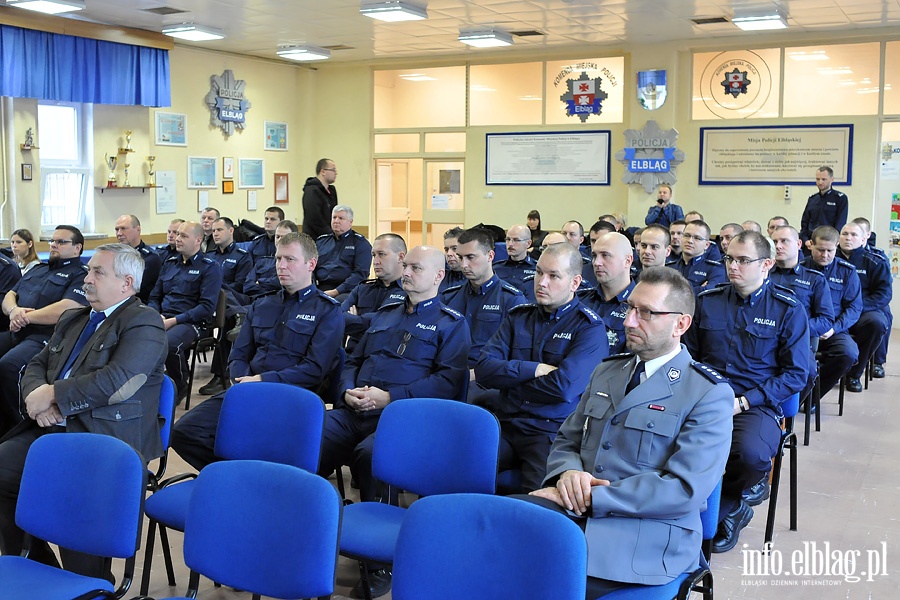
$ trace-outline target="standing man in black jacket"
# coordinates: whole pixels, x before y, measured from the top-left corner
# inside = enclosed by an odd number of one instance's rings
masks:
[[[331,228],[332,209],[338,204],[338,197],[336,189],[333,184],[336,179],[337,173],[334,161],[323,157],[316,164],[316,176],[308,178],[304,186],[302,199],[303,211],[302,231],[315,239],[319,236],[332,233]]]

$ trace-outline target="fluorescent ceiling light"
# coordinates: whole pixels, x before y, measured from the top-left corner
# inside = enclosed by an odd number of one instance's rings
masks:
[[[788,55],[792,60],[799,61],[825,61],[830,60],[825,51],[823,50],[819,50],[810,52],[802,51],[789,52]]]
[[[427,19],[428,17],[426,9],[400,0],[388,0],[377,2],[367,2],[363,3],[359,11],[362,15],[383,21],[390,22],[396,22]]]
[[[86,9],[84,0],[8,0],[7,4],[11,6],[48,14],[57,14]]]
[[[786,19],[779,11],[774,13],[752,14],[740,16],[735,16],[731,19],[733,24],[745,31],[756,31],[767,30],[784,29],[788,27]]]
[[[226,36],[223,31],[216,28],[190,23],[183,23],[175,25],[167,26],[162,29],[163,34],[180,39],[190,41],[209,41],[222,39]]]
[[[466,31],[459,32],[458,40],[463,43],[474,47],[483,48],[491,47],[508,46],[513,44],[512,34],[499,30],[490,29],[488,30]]]
[[[325,60],[330,58],[331,54],[330,50],[313,46],[303,45],[292,45],[290,46],[282,46],[278,48],[277,55],[283,58],[298,61],[306,61]]]
[[[433,81],[437,79],[423,74],[417,73],[412,73],[410,74],[403,74],[399,75],[400,78],[407,81],[419,82],[428,81]]]

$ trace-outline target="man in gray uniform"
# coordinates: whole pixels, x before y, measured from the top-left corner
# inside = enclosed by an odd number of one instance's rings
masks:
[[[729,451],[734,393],[721,376],[704,365],[694,362],[679,340],[691,325],[695,303],[691,286],[680,274],[664,266],[646,269],[628,299],[629,309],[625,322],[628,354],[610,357],[594,370],[590,383],[574,413],[562,424],[549,456],[544,487],[526,498],[555,510],[564,512],[584,527],[588,546],[588,598],[595,598],[616,589],[633,585],[663,585],[698,566],[702,533],[700,515],[708,497],[721,478]]]

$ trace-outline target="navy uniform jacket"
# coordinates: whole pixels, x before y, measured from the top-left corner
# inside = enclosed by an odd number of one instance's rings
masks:
[[[43,262],[29,270],[12,289],[16,294],[18,306],[37,309],[45,307],[64,299],[69,299],[86,306],[88,304],[82,286],[88,270],[79,257],[62,259],[52,266]],[[53,332],[55,326],[30,324],[16,334],[19,339],[36,334],[47,340]]]
[[[164,244],[160,245],[156,246],[156,253],[160,258],[162,264],[171,257],[180,255],[174,245]]]
[[[242,294],[250,272],[253,266],[253,260],[249,252],[232,242],[223,252],[218,246],[213,250],[206,253],[206,257],[213,259],[222,267],[223,285],[232,291]]]
[[[588,552],[587,574],[592,577],[649,585],[665,585],[682,573],[692,571],[698,564],[702,534],[700,513],[706,506],[706,500],[722,477],[731,442],[734,393],[719,375],[707,367],[694,362],[684,347],[679,353],[628,394],[624,391],[636,364],[632,354],[609,358],[595,369],[577,407],[560,428],[549,455],[545,485],[553,485],[565,470],[584,471],[611,482],[609,486],[591,487],[591,506],[585,529]]]
[[[683,275],[690,283],[695,295],[707,289],[711,289],[722,283],[729,282],[724,265],[719,261],[710,259],[707,251],[701,255],[693,258],[686,264],[680,256],[677,260],[666,261],[666,266],[673,268]]]
[[[807,382],[810,350],[808,319],[802,305],[788,289],[779,287],[766,278],[760,288],[746,298],[741,298],[730,284],[702,292],[698,297],[694,320],[686,339],[691,354],[709,365],[728,379],[736,394],[745,396],[752,406],[760,406],[776,419],[782,415],[780,404],[794,393],[802,392]]]
[[[141,286],[138,295],[142,302],[147,303],[161,271],[162,260],[158,254],[141,240],[139,244],[135,249],[139,252],[144,261],[144,268]]]
[[[495,275],[507,283],[519,289],[523,294],[527,294],[526,287],[531,288],[533,297],[533,277],[535,273],[536,260],[527,255],[523,261],[516,261],[510,258],[503,260],[494,262],[492,266]],[[526,277],[530,283],[525,284]]]
[[[884,311],[891,301],[892,295],[892,281],[890,271],[887,263],[863,245],[852,252],[846,260],[854,266],[859,277],[863,304],[863,312],[874,311]],[[838,255],[843,258],[842,254]]]
[[[492,411],[500,418],[530,417],[562,421],[572,412],[594,369],[608,354],[608,344],[603,322],[599,315],[581,303],[577,297],[548,314],[538,305],[528,304],[514,308],[502,322],[499,330],[485,346],[475,367],[476,379],[483,386],[501,390],[497,406],[491,406]],[[535,370],[540,362],[559,368],[545,376],[535,378]]]
[[[266,232],[253,237],[249,251],[254,264],[256,264],[258,260],[267,257],[274,257],[275,253],[274,233],[271,237]]]
[[[810,336],[817,338],[831,329],[834,324],[834,309],[825,277],[822,273],[798,263],[792,268],[782,268],[776,267],[770,272],[769,277],[775,284],[791,289],[796,297],[806,309],[809,320]]]
[[[586,292],[579,292],[579,298],[583,304],[589,307],[601,316],[606,327],[610,355],[618,354],[624,351],[626,342],[624,322],[628,306],[626,302],[636,284],[632,280],[622,292],[608,301],[604,300],[602,290],[598,287]]]
[[[337,238],[332,234],[319,236],[316,240],[319,256],[315,273],[320,286],[327,289],[336,289],[340,294],[348,293],[360,283],[368,278],[372,259],[371,253],[372,249],[371,245],[365,237],[351,229]]]
[[[376,278],[367,280],[359,284],[342,303],[341,308],[343,312],[345,334],[350,338],[347,345],[347,350],[352,351],[371,323],[372,318],[378,309],[385,304],[406,300],[406,293],[402,288],[399,279],[385,286],[381,280]],[[352,315],[348,311],[351,306],[355,306],[358,314]]]
[[[863,305],[859,277],[854,266],[850,263],[840,258],[836,258],[827,266],[821,267],[813,261],[811,257],[807,257],[802,263],[804,266],[822,273],[826,278],[830,294],[830,299],[835,317],[833,325],[835,334],[845,332],[856,323],[862,312]]]
[[[582,255],[582,280],[581,289],[591,289],[598,284],[594,271],[591,258]]]
[[[848,198],[844,193],[836,191],[832,188],[823,195],[817,192],[809,197],[801,218],[800,237],[804,242],[810,240],[812,233],[817,227],[827,225],[833,227],[839,231],[846,225],[848,216]]]
[[[675,221],[684,219],[683,209],[678,205],[670,202],[667,206],[663,207],[658,204],[651,206],[645,219],[645,225],[658,224],[667,228]]]
[[[447,289],[467,282],[467,280],[461,271],[453,271],[445,264],[445,275],[439,286],[439,294],[447,290]]]
[[[489,281],[482,285],[476,291],[468,281],[462,285],[449,288],[441,294],[441,302],[447,306],[464,315],[469,325],[471,340],[468,363],[469,368],[474,368],[482,348],[494,333],[499,329],[501,321],[513,307],[526,303],[526,299],[518,289],[494,275]]]
[[[164,263],[158,280],[151,295],[149,305],[165,317],[175,317],[177,324],[188,324],[200,327],[208,326],[212,322],[217,305],[219,292],[222,287],[222,270],[218,263],[198,252],[185,262],[181,255],[169,259]]]
[[[274,256],[258,257],[251,268],[244,283],[243,289],[243,293],[249,296],[255,297],[269,294],[279,290],[282,287],[277,275],[276,265]]]
[[[141,453],[146,462],[164,454],[159,431],[159,397],[167,345],[165,332],[159,314],[134,297],[127,300],[102,321],[73,364],[67,378],[58,379],[89,319],[90,308],[71,309],[63,313],[47,345],[29,362],[21,381],[23,398],[43,384],[53,384],[56,402],[61,413],[67,418],[66,430],[70,432],[87,432],[111,435],[125,441]]]
[[[263,381],[289,384],[316,391],[324,379],[336,366],[340,347],[343,341],[343,320],[338,302],[311,285],[293,295],[284,290],[257,300],[251,306],[229,357],[229,373],[232,378],[259,374]]]
[[[466,364],[470,342],[469,329],[464,317],[459,313],[445,306],[436,297],[417,303],[411,314],[407,312],[408,301],[387,304],[381,307],[373,318],[371,325],[347,360],[341,381],[341,391],[364,386],[375,386],[390,393],[391,401],[407,398],[424,397],[455,399],[462,397],[467,387],[469,377]],[[362,414],[360,418],[378,418],[382,410],[371,410]],[[344,401],[342,395],[337,405],[342,405]]]
[[[13,288],[18,281],[22,278],[21,270],[17,264],[13,260],[0,253],[0,294],[4,295]]]

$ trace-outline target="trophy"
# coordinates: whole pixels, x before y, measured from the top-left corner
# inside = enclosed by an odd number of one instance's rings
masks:
[[[124,175],[125,177],[123,187],[130,187],[129,178],[128,180],[129,175],[129,171],[128,170],[131,165],[127,162],[128,158],[126,155],[126,161],[124,165]]]
[[[133,130],[125,130],[125,137],[126,145],[124,149],[127,153],[133,151],[131,145],[131,141],[133,133]]]
[[[146,156],[149,163],[148,180],[148,186],[155,186],[155,172],[153,168],[153,164],[156,159],[156,156]]]
[[[29,150],[34,147],[34,141],[33,128],[29,127],[26,132],[26,136],[24,146],[23,144],[22,149]]]
[[[118,161],[116,156],[110,157],[107,153],[104,158],[109,169],[109,174],[107,182],[107,187],[112,188],[117,187],[117,179],[115,171],[116,171]]]

